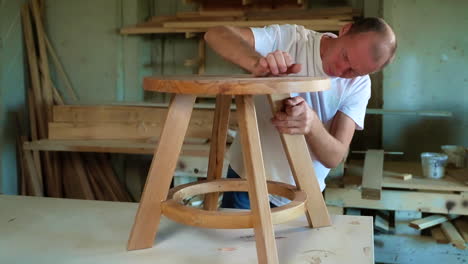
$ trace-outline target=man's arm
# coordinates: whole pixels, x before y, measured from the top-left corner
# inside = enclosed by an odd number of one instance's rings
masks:
[[[264,58],[262,55],[255,51],[255,40],[253,32],[250,28],[220,26],[218,27],[213,27],[206,32],[204,38],[208,44],[214,51],[227,60],[243,68],[256,76],[277,75],[281,75],[300,72],[301,68],[299,64],[294,64],[289,54],[281,51],[276,51],[268,54]]]
[[[330,168],[336,167],[342,160],[347,152],[355,130],[356,124],[352,119],[342,112],[338,111],[331,123],[330,132],[326,130],[316,113],[309,107],[306,101],[301,97],[295,97],[284,100],[285,111],[277,113],[272,120],[273,124],[277,127],[280,133],[295,134],[304,134],[309,148],[323,165]]]

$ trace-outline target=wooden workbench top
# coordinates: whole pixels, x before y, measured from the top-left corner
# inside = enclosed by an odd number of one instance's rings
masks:
[[[182,226],[163,218],[158,237],[154,247],[150,249],[129,252],[125,249],[129,233],[138,204],[49,198],[40,198],[0,195],[0,263],[33,263],[37,264],[64,263],[96,264],[103,263],[137,263],[142,264],[189,263],[193,264],[220,263],[257,263],[253,230],[248,229],[238,230],[218,230],[197,228]],[[302,263],[325,264],[330,263],[367,264],[374,263],[373,244],[372,217],[332,215],[333,227],[314,229],[306,228],[307,222],[304,218],[281,225],[276,226],[276,234],[280,263],[297,264]]]

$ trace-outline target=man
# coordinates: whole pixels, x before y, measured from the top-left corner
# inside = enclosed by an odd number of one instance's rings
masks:
[[[396,38],[390,26],[380,18],[366,18],[346,25],[339,31],[339,36],[329,33],[322,34],[297,25],[273,25],[261,28],[214,27],[205,34],[205,39],[211,48],[223,57],[257,76],[281,76],[291,74],[304,76],[331,77],[332,86],[330,90],[321,92],[296,94],[283,102],[285,110],[272,115],[265,95],[255,97],[256,108],[267,179],[295,184],[285,156],[278,133],[297,134],[304,134],[313,159],[316,175],[322,191],[325,187],[325,178],[331,168],[337,166],[344,158],[356,129],[362,130],[366,108],[370,95],[370,81],[369,74],[380,70],[388,64],[394,56],[396,48]],[[243,164],[239,136],[233,143],[229,153],[231,165],[228,174],[229,178],[243,176]],[[223,202],[223,207],[250,208],[247,193],[226,193]],[[271,195],[270,200],[272,204],[278,206],[288,201]]]

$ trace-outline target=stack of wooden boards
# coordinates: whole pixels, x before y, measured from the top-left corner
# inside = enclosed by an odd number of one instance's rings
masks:
[[[77,99],[70,82],[46,34],[43,22],[44,0],[32,0],[25,3],[21,12],[23,28],[23,32],[27,55],[29,79],[27,93],[30,131],[26,132],[23,128],[19,127],[20,135],[18,139],[18,155],[21,174],[21,194],[25,195],[105,200],[116,201],[131,201],[130,197],[123,186],[116,177],[108,157],[102,154],[98,155],[90,154],[84,155],[77,153],[66,153],[44,152],[23,148],[29,138],[33,141],[45,140],[48,136],[48,124],[52,119],[53,105],[63,105],[64,101],[53,83],[50,72],[55,69],[56,73],[67,89],[67,98],[72,101]],[[49,56],[50,56],[53,69],[49,68]]]
[[[320,8],[301,10],[271,10],[253,11],[238,9],[240,10],[223,10],[211,11],[211,10],[187,12],[180,12],[173,16],[156,16],[143,23],[132,26],[121,28],[121,34],[146,34],[169,33],[192,33],[205,32],[209,28],[217,26],[261,27],[274,24],[297,24],[316,31],[338,31],[344,25],[352,21],[354,17],[361,16],[361,11],[348,7],[337,7],[333,8]]]
[[[391,256],[405,263],[405,259],[418,259],[417,255],[423,257],[423,248],[431,248],[440,259],[448,260],[456,257],[458,249],[465,249],[468,238],[468,169],[447,168],[446,176],[441,179],[422,178],[421,164],[417,162],[382,162],[383,151],[368,151],[365,161],[349,161],[343,178],[328,183],[325,192],[325,199],[328,206],[334,207],[347,214],[372,215],[375,219],[375,229],[379,231],[375,236],[376,244],[376,261],[388,263]],[[441,247],[439,243],[450,243],[454,248]],[[403,242],[405,247],[397,246]],[[450,261],[446,263],[463,263]]]
[[[298,9],[307,8],[307,1],[301,0],[280,0],[282,1],[275,0],[225,0],[221,1],[217,0],[184,0],[185,3],[198,3],[201,10],[226,9],[226,8],[231,9],[282,9],[287,8]]]
[[[121,105],[109,106],[74,106],[70,105],[56,106],[53,109],[53,118],[49,125],[49,139],[54,140],[134,140],[146,142],[156,142],[162,129],[168,110],[167,105],[161,104],[158,106],[125,106]],[[197,108],[193,110],[189,126],[186,137],[191,138],[193,142],[206,142],[211,137],[214,113],[214,105],[203,108]],[[238,125],[233,111],[230,120],[230,127],[234,128]]]

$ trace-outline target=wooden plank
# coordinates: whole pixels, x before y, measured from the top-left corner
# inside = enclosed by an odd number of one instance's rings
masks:
[[[393,178],[405,181],[412,179],[412,177],[413,175],[409,173],[402,173],[387,171],[383,171],[383,176]]]
[[[29,150],[52,151],[88,152],[120,153],[131,154],[150,154],[154,153],[154,149],[157,144],[156,142],[148,142],[133,140],[38,140],[40,141],[26,142],[24,143],[23,148]],[[182,151],[181,155],[188,156],[208,157],[209,153],[209,145],[202,143],[198,144],[190,143],[190,141],[183,145]]]
[[[413,221],[409,223],[409,226],[419,230],[421,230],[440,224],[444,222],[449,221],[459,216],[436,215],[432,215],[418,220]]]
[[[128,250],[142,249],[152,247],[155,239],[160,222],[161,214],[161,204],[167,197],[171,182],[176,166],[186,131],[189,123],[190,117],[196,97],[192,95],[175,95],[171,102],[169,109],[167,120],[162,131],[160,143],[156,149],[141,199],[140,204],[129,239],[127,246]]]
[[[31,12],[32,12],[36,29],[37,39],[40,61],[39,67],[42,74],[41,83],[42,92],[47,115],[47,120],[52,120],[52,114],[53,96],[52,89],[50,83],[50,74],[46,46],[44,37],[45,33],[42,18],[41,20],[40,8],[38,0],[32,0],[31,5]]]
[[[390,226],[388,220],[379,215],[376,215],[374,221],[374,228],[379,231],[381,232],[388,233],[390,230]]]
[[[53,122],[97,122],[101,123],[108,122],[120,123],[121,122],[145,122],[162,124],[165,120],[168,110],[167,106],[154,107],[134,106],[119,106],[97,105],[86,106],[78,105],[65,105],[61,106],[54,106],[53,111]],[[194,109],[191,119],[191,125],[198,123],[204,125],[212,125],[214,114],[214,104],[212,109]],[[230,125],[236,127],[237,123],[235,111],[231,111],[230,115]]]
[[[32,152],[24,149],[23,153],[27,170],[27,172],[25,175],[30,186],[30,190],[27,192],[34,196],[44,196],[43,189],[43,188],[39,180],[39,175],[38,177],[36,166],[35,168]]]
[[[132,200],[130,196],[126,190],[124,185],[119,181],[110,161],[106,155],[107,154],[96,154],[98,162],[102,168],[103,174],[109,184],[114,191],[116,195],[117,199],[117,201],[124,202],[131,202]]]
[[[216,99],[216,103],[217,107],[215,113],[212,131],[210,152],[208,169],[207,180],[212,180],[221,178],[224,164],[224,156],[226,149],[226,143],[228,127],[229,123],[230,107],[232,100],[232,96],[218,95]],[[205,210],[217,210],[219,193],[211,193],[205,195],[204,206]]]
[[[416,211],[432,213],[468,215],[468,211],[462,205],[464,199],[462,195],[458,194],[429,193],[423,192],[400,191],[392,190],[382,190],[381,196],[381,200],[370,200],[361,198],[361,193],[358,189],[344,188],[333,188],[329,187],[325,189],[325,198],[327,205],[331,205],[345,207],[361,208],[387,210],[397,210]],[[446,205],[448,201],[454,202],[457,205],[449,210],[447,209]]]
[[[31,79],[31,85],[33,94],[32,98],[34,101],[34,111],[37,116],[39,132],[38,135],[39,138],[43,138],[47,137],[47,120],[44,114],[44,110],[45,108],[41,99],[41,86],[39,74],[38,64],[35,46],[30,15],[29,10],[29,4],[25,4],[22,9],[23,36],[24,36],[27,53],[28,61],[29,75]]]
[[[439,191],[449,191],[464,192],[468,191],[468,186],[459,180],[452,177],[445,177],[441,179],[435,179],[423,178],[420,176],[411,177],[413,178],[406,180],[397,177],[393,177],[390,171],[385,170],[383,173],[384,175],[382,185],[382,187],[387,188],[391,188],[411,190],[418,189],[416,190]],[[359,186],[361,181],[362,181],[360,175],[362,175],[362,167],[354,165],[347,165],[347,169],[346,174],[344,178],[345,185],[355,185]],[[408,168],[404,168],[400,170],[407,171],[407,173],[400,173],[402,174],[414,175],[418,175],[418,171],[414,172]],[[399,173],[401,172],[394,172]]]
[[[53,100],[52,89],[50,83],[50,76],[47,53],[44,38],[45,33],[41,14],[39,4],[37,0],[33,0],[29,6],[33,17],[36,31],[37,44],[39,53],[38,61],[39,71],[41,74],[41,88],[43,104],[43,110],[45,114],[44,121],[52,120],[52,110]],[[49,153],[45,153],[44,156],[47,193],[47,196],[54,197],[62,197],[62,184],[60,175],[55,175],[53,167],[55,160],[53,155]],[[45,124],[45,134],[41,138],[47,137],[47,127]]]
[[[262,152],[253,96],[248,95],[244,96],[236,96],[236,102],[238,113],[239,127],[239,131],[241,139],[244,167],[244,172],[248,182],[249,188],[249,198],[252,211],[252,219],[254,227],[257,250],[258,263],[264,263],[273,264],[278,263],[278,259],[275,236],[273,228],[271,213],[269,204],[264,165]]]
[[[69,156],[70,154],[71,163],[73,167],[76,174],[76,178],[78,185],[75,187],[78,188],[83,192],[84,198],[84,199],[89,200],[94,200],[95,198],[90,185],[86,171],[86,169],[83,163],[79,153],[70,153]]]
[[[44,34],[44,38],[47,49],[50,55],[51,55],[52,61],[54,65],[59,77],[62,81],[68,92],[68,93],[67,97],[71,98],[74,102],[78,100],[78,98],[64,69],[55,51],[48,38],[46,34]]]
[[[304,136],[302,135],[296,135],[280,134],[280,137],[297,187],[306,192],[308,199],[306,204],[307,208],[307,216],[309,220],[309,226],[317,228],[317,227],[330,226],[331,224],[329,216],[320,188],[318,181],[316,177],[312,159]],[[268,95],[273,115],[274,114],[281,109],[283,100],[291,96],[288,94],[272,94],[274,95]]]
[[[380,200],[381,195],[382,181],[383,174],[384,150],[368,150],[365,157],[363,173],[362,184],[362,199]]]
[[[348,22],[331,19],[294,19],[289,20],[262,20],[240,21],[192,21],[188,22],[184,21],[173,21],[163,22],[163,27],[172,29],[177,28],[209,28],[219,26],[225,26],[248,27],[262,27],[274,24],[291,24],[302,25],[305,27],[311,28],[315,27],[320,28],[320,30],[328,29],[329,30],[335,30],[339,29],[343,26],[348,23]]]
[[[460,249],[466,249],[466,246],[465,241],[459,233],[451,222],[445,222],[441,224],[441,228],[443,232],[446,236],[450,242],[451,244]]]
[[[0,221],[6,224],[0,225],[0,234],[9,234],[8,239],[1,239],[2,263],[30,263],[45,264],[44,260],[54,259],[53,263],[70,263],[70,257],[83,264],[107,264],[111,263],[126,264],[174,264],[178,263],[205,264],[224,263],[222,264],[257,263],[252,229],[226,230],[197,228],[178,224],[166,218],[162,218],[161,229],[163,242],[152,248],[141,252],[125,253],[121,246],[128,235],[128,228],[132,223],[138,204],[80,200],[72,199],[57,199],[3,195],[0,198]],[[304,229],[305,217],[275,226],[278,233],[279,254],[284,264],[319,264],[313,259],[322,259],[321,264],[374,264],[373,257],[374,248],[371,217],[332,216],[334,228]],[[29,254],[18,254],[18,245],[22,245],[21,250]],[[45,250],[42,245],[46,242],[50,250]],[[104,247],[102,240],[107,242]],[[190,246],[181,247],[190,243]],[[452,264],[456,262],[444,262]]]
[[[55,104],[60,105],[64,105],[64,101],[61,95],[55,86],[52,81],[50,83],[52,88],[53,96],[53,100]]]
[[[432,228],[431,229],[431,234],[434,239],[437,243],[442,244],[447,244],[450,242],[443,232],[440,226],[436,226]]]
[[[468,243],[468,220],[465,218],[461,218],[453,221],[453,222],[461,236],[462,236],[466,243]]]
[[[35,141],[36,140],[38,140],[38,133],[36,115],[35,110],[37,109],[35,106],[32,91],[30,87],[27,92],[28,106],[30,126],[31,135],[31,139]],[[43,183],[42,168],[40,154],[38,151],[33,151],[34,166],[35,166],[38,179],[40,186],[44,187]],[[21,149],[23,149],[23,146],[26,141],[26,140],[22,143]]]
[[[119,197],[118,197],[117,193],[105,174],[104,169],[103,170],[104,165],[98,159],[97,155],[90,153],[81,155],[83,161],[86,165],[86,169],[88,173],[88,178],[90,181],[90,185],[94,192],[95,187],[91,185],[94,181],[100,188],[96,190],[102,192],[98,195],[95,197],[101,197],[105,200],[110,201],[119,201]]]
[[[49,139],[58,140],[94,140],[98,139],[117,140],[121,139],[130,140],[150,140],[155,141],[159,138],[156,137],[161,133],[163,125],[156,123],[137,122],[125,123],[83,123],[49,123]],[[201,123],[193,123],[189,128],[187,132],[187,137],[203,139],[209,139],[211,136],[211,130],[208,122]]]

